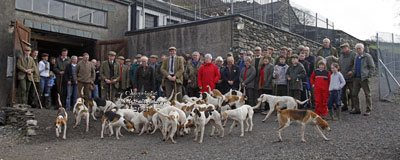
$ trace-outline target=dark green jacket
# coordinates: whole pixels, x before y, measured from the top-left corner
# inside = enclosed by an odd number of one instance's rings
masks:
[[[290,77],[291,79],[292,80],[288,81],[289,85],[289,89],[296,90],[303,90],[302,79],[305,78],[306,74],[306,72],[302,64],[298,62],[296,66],[293,65],[289,67],[286,73],[286,78]]]
[[[264,70],[264,74],[263,77],[264,75],[263,83],[261,87],[261,89],[263,89],[272,90],[273,88],[273,76],[274,66],[270,63],[266,65]],[[260,81],[260,76],[258,77],[259,81]],[[262,66],[260,71],[261,73],[262,68]]]
[[[318,51],[316,56],[321,56],[325,58],[330,55],[337,57],[338,57],[338,53],[336,49],[337,48],[335,48],[331,46],[330,49],[330,54],[326,56],[323,56],[323,53],[324,47],[320,48]]]
[[[371,55],[367,53],[365,53],[360,57],[362,58],[361,63],[361,81],[363,81],[372,77],[373,73],[375,70],[375,65],[373,59]],[[353,76],[356,76],[356,63],[357,59],[359,56],[357,53],[354,59],[353,72]]]

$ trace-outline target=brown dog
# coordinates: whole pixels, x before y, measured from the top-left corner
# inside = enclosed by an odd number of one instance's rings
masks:
[[[282,141],[281,132],[284,129],[290,125],[292,121],[296,121],[300,123],[301,125],[301,141],[305,143],[304,134],[306,124],[310,125],[314,125],[314,127],[319,134],[324,138],[324,140],[328,141],[329,139],[325,137],[325,136],[319,128],[323,129],[324,130],[330,131],[330,129],[328,123],[315,113],[313,111],[307,110],[288,109],[284,110],[280,110],[278,107],[280,102],[278,102],[274,107],[274,108],[278,113],[278,121],[279,119],[280,126],[277,131],[279,137],[279,141]]]

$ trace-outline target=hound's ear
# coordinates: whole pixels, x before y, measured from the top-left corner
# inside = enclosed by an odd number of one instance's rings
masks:
[[[197,109],[195,109],[194,112],[197,116],[198,114],[198,117],[201,117],[201,114],[199,110]]]

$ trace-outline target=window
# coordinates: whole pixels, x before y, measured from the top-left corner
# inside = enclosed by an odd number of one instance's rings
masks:
[[[45,15],[53,16],[71,20],[94,24],[97,25],[106,26],[107,22],[107,12],[103,11],[79,6],[63,2],[59,0],[16,0],[16,8],[22,10],[28,11]]]
[[[33,0],[33,11],[36,12],[44,14],[48,14],[49,2],[49,0]]]
[[[179,22],[180,21],[172,20],[172,18],[170,23],[170,19],[168,18],[167,18],[167,24],[178,24]]]
[[[65,18],[72,20],[78,20],[78,15],[79,7],[77,6],[72,5],[68,4],[65,4]]]
[[[158,25],[157,26],[158,22],[157,24],[158,20],[158,17],[150,14],[147,14],[146,12],[145,17],[145,28],[157,27]]]
[[[24,10],[30,10],[28,11],[32,10],[32,0],[16,0],[16,8]]]
[[[58,1],[52,0],[50,0],[50,3],[49,14],[55,16],[60,17],[64,17],[64,3]]]
[[[93,13],[93,22],[94,24],[103,25],[103,26],[106,25],[106,16],[105,12],[95,10]]]
[[[92,11],[91,9],[83,8],[79,8],[79,21],[90,23],[91,23],[92,15]]]

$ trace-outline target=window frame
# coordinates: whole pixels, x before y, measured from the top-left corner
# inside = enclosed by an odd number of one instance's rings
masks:
[[[82,24],[91,25],[99,27],[108,28],[108,11],[101,10],[89,7],[78,5],[72,3],[64,2],[66,1],[54,0],[47,0],[47,13],[43,13],[36,11],[34,11],[33,6],[35,4],[33,4],[35,0],[29,0],[31,3],[30,9],[24,9],[20,7],[19,9],[17,6],[17,4],[19,0],[15,0],[15,9],[21,11],[28,12],[36,14],[54,18],[73,22]],[[62,17],[53,15],[50,14],[50,1],[55,1],[59,2],[63,4],[63,13]],[[66,18],[67,9],[67,5],[72,5],[70,6],[78,7],[78,15],[77,19],[72,19]],[[91,10],[90,16],[90,22],[80,21],[79,13],[81,8],[87,9]],[[103,24],[95,23],[94,24],[94,20],[93,15],[94,11],[98,11],[103,13],[104,17],[103,18]]]

